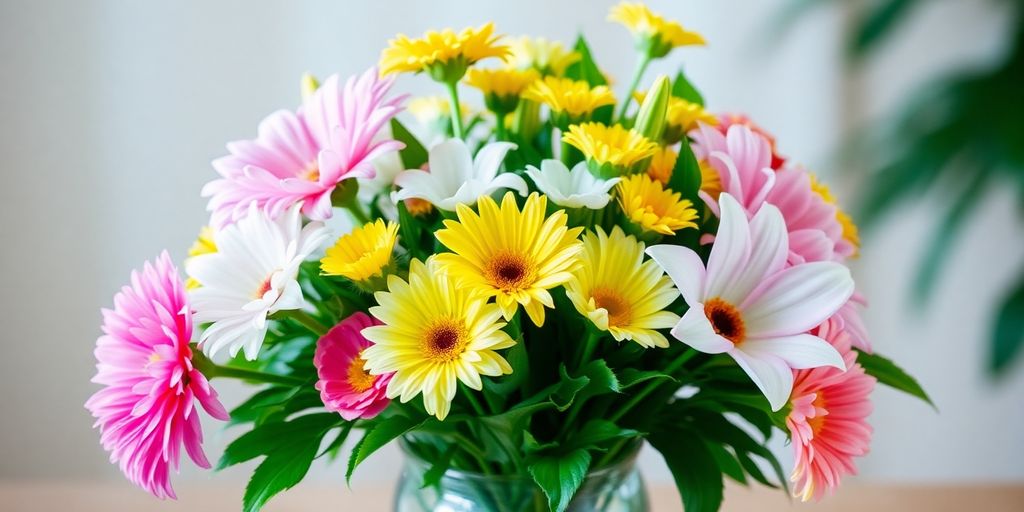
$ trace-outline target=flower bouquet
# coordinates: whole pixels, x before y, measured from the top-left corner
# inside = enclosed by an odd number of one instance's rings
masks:
[[[87,403],[111,458],[132,482],[160,498],[175,496],[169,478],[185,451],[198,467],[212,467],[203,450],[200,411],[246,430],[222,454],[218,469],[261,458],[244,493],[243,510],[258,511],[272,496],[300,482],[314,459],[347,453],[347,478],[374,452],[393,441],[401,444],[409,460],[396,504],[398,510],[645,510],[645,497],[632,461],[645,442],[664,455],[688,511],[717,510],[723,498],[723,478],[787,488],[806,500],[831,492],[869,447],[870,394],[877,380],[928,400],[921,388],[894,364],[872,352],[858,310],[864,303],[844,262],[858,250],[857,230],[820,181],[778,153],[773,137],[744,116],[712,114],[685,75],[660,76],[638,92],[647,64],[704,39],[638,4],[622,3],[609,16],[631,31],[640,60],[622,96],[615,95],[582,36],[572,48],[539,38],[510,39],[494,34],[492,25],[392,39],[376,67],[350,79],[304,77],[302,106],[273,113],[259,125],[256,138],[229,143],[227,155],[212,162],[219,177],[204,187],[212,217],[184,261],[185,281],[166,252],[134,274],[104,315],[96,350],[98,391]],[[423,73],[445,88],[447,97],[410,99],[409,108],[423,122],[417,138],[398,118],[407,98],[391,94],[393,76]],[[253,396],[228,412],[210,382],[236,378],[258,387]],[[764,444],[775,430],[790,437],[796,463],[788,476]],[[462,104],[460,86],[480,91],[484,110]],[[355,224],[332,235],[331,218]]]

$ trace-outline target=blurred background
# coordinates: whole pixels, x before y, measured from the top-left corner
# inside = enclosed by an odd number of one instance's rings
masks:
[[[167,248],[179,263],[207,215],[198,190],[215,175],[208,162],[223,154],[226,141],[253,137],[258,121],[273,110],[298,105],[300,74],[353,74],[374,64],[387,39],[398,33],[495,21],[502,33],[542,35],[571,43],[582,30],[599,62],[621,87],[634,63],[631,39],[623,28],[604,21],[611,0],[436,1],[432,2],[229,1],[207,2],[3,0],[0,4],[0,207],[2,343],[0,366],[0,479],[120,480],[118,469],[109,464],[82,404],[95,389],[92,351],[103,308],[137,265]],[[999,154],[978,150],[997,164],[972,165],[971,154],[935,158],[918,166],[913,187],[878,171],[914,142],[893,123],[914,105],[942,100],[922,95],[966,74],[985,73],[1019,59],[1020,3],[994,0],[884,0],[895,22],[876,30],[879,1],[794,2],[786,0],[648,1],[651,8],[706,35],[708,47],[677,50],[650,68],[645,82],[682,64],[713,110],[745,112],[777,136],[782,153],[810,167],[832,185],[832,191],[852,210],[884,192],[905,191],[864,233],[862,256],[853,264],[859,287],[871,302],[865,316],[877,351],[898,361],[924,384],[939,410],[883,387],[876,392],[873,452],[859,463],[862,481],[892,483],[1024,482],[1024,361],[1008,359],[994,375],[990,340],[1001,306],[1020,276],[1024,252],[1020,170],[988,172],[980,182],[960,180],[980,167],[1005,170]],[[374,456],[358,473],[354,485],[392,485],[400,455],[393,449]],[[239,497],[249,468],[242,466],[217,475],[185,469],[178,481],[179,494],[187,496],[190,482],[212,480],[237,488]],[[1007,96],[1016,100],[981,113],[1018,122],[992,125],[998,130],[1021,129],[1023,86],[1018,80]],[[924,255],[939,251],[947,258],[929,287],[916,286]],[[1024,298],[1004,312],[1006,339],[1017,339],[1024,328]],[[977,142],[979,133],[967,128],[909,157]],[[237,433],[209,425],[207,451],[213,459]],[[862,38],[865,19],[869,30],[884,32],[861,57],[850,60],[850,42]],[[412,93],[441,93],[427,78],[400,77],[397,88]],[[646,475],[654,483],[672,481],[656,455],[646,454]],[[343,484],[340,466],[314,468],[313,480]],[[221,392],[228,404],[238,403],[246,390],[228,385]],[[972,207],[960,208],[964,187],[972,187]],[[958,227],[958,236],[935,236]],[[480,101],[469,89],[463,99]],[[945,127],[955,116],[934,121]]]

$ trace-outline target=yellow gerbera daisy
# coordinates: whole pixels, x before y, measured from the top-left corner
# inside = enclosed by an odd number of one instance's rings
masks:
[[[388,276],[388,291],[374,294],[378,305],[368,311],[385,325],[364,328],[361,333],[374,344],[362,351],[366,369],[372,376],[395,372],[387,388],[387,397],[399,397],[403,404],[422,393],[426,411],[441,420],[447,417],[459,380],[471,389],[480,390],[482,386],[481,376],[498,376],[512,373],[512,368],[497,351],[514,345],[512,338],[502,330],[501,311],[483,295],[454,284],[431,257],[425,264],[415,259],[411,262],[408,282],[394,275]]]
[[[672,235],[680,229],[698,227],[693,221],[697,218],[697,214],[690,200],[681,199],[681,194],[665,188],[646,174],[633,174],[618,184],[620,205],[629,220],[640,227],[645,232],[654,232],[666,235]]]
[[[542,37],[533,38],[528,36],[524,36],[508,40],[510,52],[509,64],[520,69],[535,69],[543,75],[549,75],[562,76],[570,65],[580,60],[581,56],[578,52],[566,49],[562,42],[552,41]]]
[[[722,186],[721,179],[717,171],[712,167],[708,161],[702,159],[699,164],[701,175],[701,185],[700,190],[710,195],[713,199],[717,200],[722,191]]]
[[[392,255],[398,232],[398,224],[379,219],[375,222],[368,223],[339,238],[333,246],[327,249],[325,255],[321,260],[321,270],[325,275],[343,276],[357,283],[366,284],[374,278],[383,278],[392,261]],[[383,287],[374,285],[374,290]]]
[[[632,340],[645,347],[668,347],[668,340],[655,329],[672,328],[679,320],[679,316],[665,309],[679,295],[672,282],[654,260],[644,261],[644,244],[632,236],[628,236],[616,225],[608,236],[599,225],[594,232],[588,232],[583,236],[584,250],[581,258],[583,263],[566,285],[567,296],[579,312],[591,320],[598,329],[609,332],[617,341]]]
[[[569,126],[568,132],[563,135],[563,141],[579,149],[592,164],[592,171],[603,179],[630,173],[633,166],[642,162],[655,154],[660,146],[634,130],[628,130],[617,124],[609,126],[599,123],[592,122]]]
[[[811,188],[817,194],[827,203],[836,206],[836,218],[842,228],[842,235],[843,239],[853,246],[854,251],[853,255],[856,256],[859,251],[860,245],[859,231],[858,228],[850,216],[838,207],[838,202],[829,189],[826,184],[817,179],[812,173],[811,178]]]
[[[638,47],[645,51],[649,58],[660,58],[676,47],[694,45],[704,45],[706,40],[698,33],[686,30],[677,22],[666,19],[650,10],[647,6],[640,2],[632,3],[625,1],[611,8],[608,19],[623,25],[636,37]]]
[[[413,39],[401,34],[388,42],[388,47],[383,50],[380,61],[380,73],[384,75],[400,72],[427,72],[438,82],[453,83],[461,78],[469,66],[483,59],[494,57],[504,59],[509,52],[508,47],[497,43],[501,36],[495,35],[493,23],[488,23],[476,28],[467,28],[458,34],[448,28],[440,32],[428,31],[421,38]]]
[[[561,116],[561,121],[554,123],[565,125],[582,120],[599,107],[616,103],[614,96],[608,86],[600,86],[592,87],[587,82],[549,76],[541,80],[533,82],[523,93],[524,98],[547,105],[552,112],[552,117]]]
[[[514,110],[518,102],[519,97],[525,89],[539,78],[539,73],[533,69],[502,68],[498,69],[473,69],[468,70],[465,81],[466,84],[478,89],[484,94],[485,104],[493,111],[500,114],[505,114]]]
[[[217,252],[217,247],[214,240],[214,232],[210,226],[203,226],[200,230],[198,237],[189,248],[187,254],[189,258],[195,257],[200,255],[213,253]],[[192,290],[200,287],[202,285],[194,278],[190,276],[185,281],[186,289]]]
[[[481,290],[488,296],[494,296],[506,320],[511,319],[520,304],[535,325],[543,326],[545,314],[544,307],[554,308],[553,300],[548,290],[563,284],[570,278],[570,273],[579,265],[578,256],[583,247],[578,237],[583,228],[567,228],[567,214],[561,209],[545,219],[546,197],[535,193],[528,197],[521,212],[511,191],[504,196],[500,206],[489,196],[482,196],[478,202],[479,215],[462,203],[457,206],[458,221],[444,220],[445,228],[436,233],[437,239],[453,252],[438,254],[436,258],[441,267],[462,285]]]
[[[678,158],[678,152],[670,146],[663,146],[658,149],[652,157],[647,170],[648,176],[666,186],[671,178]]]
[[[718,121],[716,116],[706,110],[701,105],[670,95],[666,115],[666,129],[663,138],[669,143],[675,143],[682,139],[684,134],[697,127],[698,121],[711,125],[717,125]],[[634,97],[638,103],[642,103],[647,92],[635,92]]]

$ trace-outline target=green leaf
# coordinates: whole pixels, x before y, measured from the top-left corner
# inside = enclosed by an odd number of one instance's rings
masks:
[[[556,389],[551,395],[551,401],[559,411],[564,411],[570,407],[580,391],[585,388],[590,381],[590,378],[586,376],[573,377],[569,376],[564,364],[560,368],[561,381]]]
[[[321,437],[301,439],[293,442],[281,442],[280,438],[276,442],[278,448],[257,467],[246,487],[243,502],[243,512],[258,512],[269,499],[280,492],[291,488],[304,478],[318,450]]]
[[[541,456],[534,459],[529,465],[528,469],[534,480],[541,488],[547,497],[550,510],[554,512],[565,512],[576,492],[582,483],[588,471],[592,456],[585,450],[577,449],[562,455]]]
[[[593,58],[589,47],[583,35],[579,35],[575,45],[574,50],[579,53],[581,57],[578,61],[567,67],[565,74],[566,78],[571,78],[575,80],[582,80],[588,82],[592,87],[600,85],[607,85],[607,80],[596,64]]]
[[[272,454],[280,445],[281,439],[296,440],[317,438],[318,442],[325,433],[341,421],[338,415],[334,413],[318,413],[301,416],[287,422],[276,422],[263,424],[244,434],[227,446],[217,465],[218,470],[265,455]]]
[[[274,386],[260,391],[255,394],[230,412],[230,420],[229,425],[234,425],[255,422],[265,413],[267,408],[283,404],[300,391],[301,388],[295,387],[286,387]]]
[[[429,155],[426,149],[398,119],[392,117],[390,124],[393,138],[405,144],[405,147],[398,152],[405,169],[419,169],[422,165],[428,161]]]
[[[1016,356],[1018,356],[1024,343],[1024,275],[1016,285],[1015,289],[1005,298],[996,315],[995,327],[993,331],[990,361],[990,367],[993,373],[999,374],[1005,371]]]
[[[705,105],[704,99],[701,94],[686,77],[682,71],[679,71],[673,83],[671,92],[673,96],[703,106]]]
[[[892,28],[900,22],[918,0],[884,0],[880,2],[875,2],[875,7],[869,11],[853,34],[853,38],[849,45],[850,51],[854,56],[861,56],[869,51],[886,36],[892,32]]]
[[[579,392],[575,399],[580,400],[594,396],[611,393],[618,393],[620,390],[619,382],[613,371],[608,367],[606,362],[602,359],[597,359],[586,364],[580,371],[581,376],[585,377],[589,380]]]
[[[395,416],[374,424],[366,432],[354,448],[350,457],[346,474],[346,481],[349,481],[356,467],[364,461],[373,453],[382,447],[423,424],[428,420],[413,418],[406,416]]]
[[[857,349],[858,353],[857,361],[864,369],[867,374],[876,378],[880,384],[881,383],[914,396],[926,402],[934,407],[935,405],[919,383],[912,377],[890,360],[876,353],[868,353]]]
[[[721,472],[736,482],[746,485],[747,481],[746,474],[741,464],[733,453],[724,445],[713,443],[705,444],[714,458]]]
[[[723,500],[724,485],[722,476],[715,458],[702,439],[693,432],[683,429],[673,429],[676,431],[662,431],[649,435],[648,440],[652,446],[662,454],[672,474],[682,499],[686,512],[717,512]]]
[[[632,368],[627,368],[619,372],[618,378],[620,390],[623,390],[641,383],[653,380],[664,380],[675,381],[675,379],[669,375],[663,373],[659,371],[645,371]]]
[[[569,437],[568,442],[569,447],[586,449],[597,446],[609,440],[621,438],[629,438],[639,436],[640,432],[632,429],[628,429],[620,427],[613,422],[602,419],[592,419],[585,424],[578,432]]]
[[[433,461],[430,468],[424,473],[422,481],[421,489],[438,485],[442,476],[445,474],[450,467],[452,458],[458,451],[458,444],[450,444],[440,457]]]

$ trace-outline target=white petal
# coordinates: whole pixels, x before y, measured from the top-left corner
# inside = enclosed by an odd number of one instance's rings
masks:
[[[473,173],[473,166],[472,157],[468,148],[461,139],[450,139],[433,146],[429,152],[429,172],[437,177],[443,190],[456,190],[460,184],[472,177]]]
[[[783,360],[791,369],[805,369],[826,366],[831,366],[842,370],[846,369],[843,359],[839,352],[825,340],[810,334],[799,334],[797,335],[774,338],[754,339],[749,339],[743,343],[742,350],[751,356],[766,355],[773,355]]]
[[[778,411],[786,404],[792,391],[793,381],[793,372],[782,359],[769,355],[752,356],[739,349],[730,352],[730,354],[738,364],[748,375],[769,401],[772,411]]]
[[[733,304],[741,302],[745,297],[732,294],[730,286],[734,280],[742,279],[747,271],[746,266],[750,256],[751,235],[748,220],[745,212],[732,196],[726,193],[721,193],[719,201],[721,212],[720,223],[709,258],[707,268],[707,282],[704,297],[720,297]]]
[[[528,185],[522,177],[512,173],[503,173],[494,178],[489,184],[488,189],[492,191],[502,188],[506,188],[516,190],[520,196],[526,196],[528,193]]]
[[[733,349],[734,345],[731,341],[717,334],[710,322],[706,317],[702,304],[696,304],[689,309],[670,332],[674,337],[701,352],[712,354],[724,353]]]
[[[507,153],[517,147],[516,144],[508,142],[495,142],[486,145],[478,151],[474,164],[474,177],[486,181],[490,181],[496,176]]]
[[[742,274],[738,274],[729,288],[728,294],[740,300],[746,297],[769,276],[783,269],[788,257],[788,238],[785,222],[780,212],[774,205],[764,204],[749,223],[751,240],[750,254]]]
[[[847,301],[854,291],[854,284],[848,268],[838,263],[830,262],[813,262],[790,267],[770,277],[751,293],[747,301],[740,305],[748,336],[759,338],[786,336],[805,332],[818,325],[831,316]]]
[[[698,255],[688,248],[671,245],[656,245],[647,248],[646,253],[662,267],[678,288],[687,304],[691,306],[702,302],[705,298],[702,294],[705,286],[706,271],[703,264]]]

